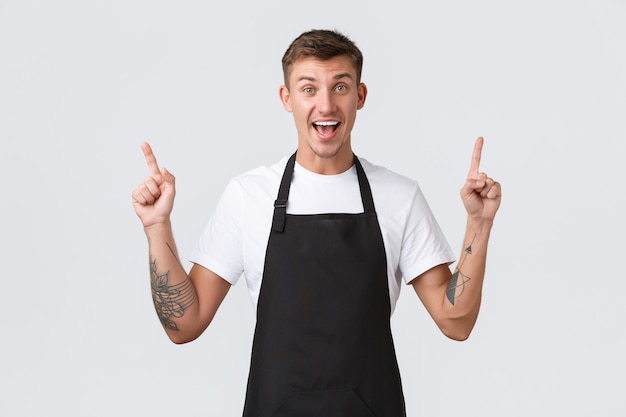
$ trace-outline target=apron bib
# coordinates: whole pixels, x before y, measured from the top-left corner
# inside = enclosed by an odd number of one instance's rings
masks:
[[[270,233],[257,309],[257,318],[243,417],[404,417],[406,413],[399,372],[390,327],[390,305],[385,251],[368,180],[358,159],[354,158],[364,210],[362,214],[333,214],[297,215],[285,214],[295,160],[295,152],[287,163],[275,205],[272,229]]]

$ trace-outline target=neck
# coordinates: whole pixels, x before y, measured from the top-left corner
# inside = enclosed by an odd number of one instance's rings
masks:
[[[341,150],[335,155],[330,157],[322,157],[317,155],[307,146],[299,146],[297,151],[296,160],[302,167],[312,172],[323,175],[334,175],[342,173],[351,168],[354,163],[354,157],[353,152],[350,146],[343,146]]]

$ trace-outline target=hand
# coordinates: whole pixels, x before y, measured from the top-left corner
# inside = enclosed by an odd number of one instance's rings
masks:
[[[469,217],[482,221],[493,221],[501,201],[501,188],[500,184],[479,170],[481,155],[484,139],[480,136],[476,141],[473,152],[471,165],[466,182],[460,193],[463,202]]]
[[[148,142],[142,142],[141,147],[146,159],[150,174],[132,193],[133,206],[136,213],[142,222],[145,229],[159,223],[163,224],[169,222],[171,213],[173,208],[175,193],[175,177],[168,171],[164,168],[159,169],[156,159]]]

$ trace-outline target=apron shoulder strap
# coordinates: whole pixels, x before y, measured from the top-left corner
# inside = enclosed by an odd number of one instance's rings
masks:
[[[284,230],[286,215],[286,208],[295,162],[296,156],[296,152],[294,152],[287,162],[281,182],[277,198],[274,203],[274,213],[272,226],[272,230],[278,232],[282,233]]]
[[[356,168],[357,174],[360,190],[363,207],[366,214],[375,214],[375,209],[370,185],[364,170],[359,160],[355,154],[354,159],[354,163]]]

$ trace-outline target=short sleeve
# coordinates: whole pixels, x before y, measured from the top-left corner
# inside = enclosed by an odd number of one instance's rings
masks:
[[[410,208],[407,215],[399,263],[403,278],[407,284],[419,275],[438,265],[454,263],[456,258],[418,185],[416,183]]]
[[[231,180],[225,189],[198,242],[190,255],[190,261],[200,265],[212,271],[233,285],[238,281],[243,272],[243,232],[241,228],[243,215],[243,208],[241,188],[237,180]]]

